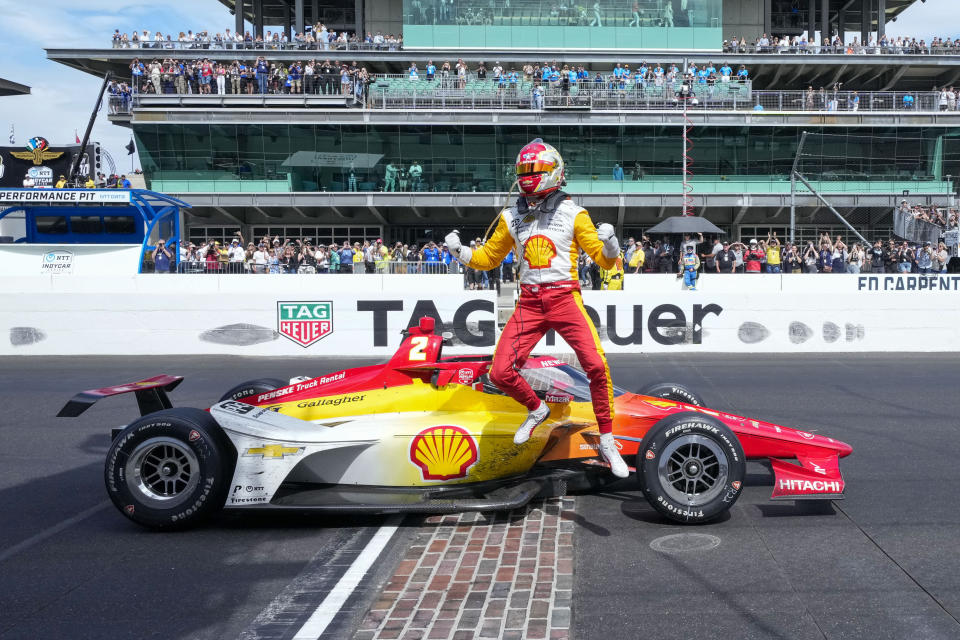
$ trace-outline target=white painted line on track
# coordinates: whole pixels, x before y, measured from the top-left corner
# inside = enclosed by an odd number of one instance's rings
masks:
[[[377,531],[360,554],[296,634],[293,640],[317,640],[349,598],[393,536],[404,516],[396,515],[391,517]]]
[[[91,516],[110,505],[110,501],[104,501],[78,514],[40,532],[7,549],[0,554],[0,563],[51,537],[71,526]]]

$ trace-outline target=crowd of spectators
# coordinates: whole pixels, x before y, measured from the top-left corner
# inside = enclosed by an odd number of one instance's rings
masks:
[[[128,189],[132,188],[131,182],[125,174],[120,175],[114,174],[109,175],[98,172],[95,177],[89,175],[85,178],[81,176],[75,181],[71,182],[65,174],[60,174],[58,180],[53,184],[53,189],[79,188],[88,189],[106,189],[104,188]],[[37,186],[32,176],[28,172],[24,177],[22,184],[23,188],[33,189],[34,188],[43,188]],[[139,174],[143,172],[138,169],[135,173]]]
[[[649,63],[640,60],[632,70],[629,63],[617,63],[615,67],[605,74],[599,71],[592,74],[582,65],[553,62],[533,62],[505,67],[498,60],[489,66],[481,60],[472,71],[462,58],[453,65],[448,60],[437,66],[431,58],[421,68],[415,60],[409,64],[406,75],[409,80],[437,81],[442,86],[463,88],[468,80],[492,80],[505,87],[525,82],[546,86],[574,86],[580,83],[592,83],[614,89],[670,84],[686,79],[699,84],[709,84],[729,82],[745,82],[749,80],[749,70],[742,64],[736,69],[726,62],[718,67],[711,61],[698,66],[694,61],[686,66],[675,63]]]
[[[781,240],[774,231],[765,238],[733,241],[718,238],[705,239],[702,234],[684,236],[675,246],[669,237],[654,240],[644,234],[639,242],[630,236],[624,244],[621,256],[612,269],[603,269],[581,251],[578,266],[579,280],[583,289],[622,290],[624,275],[646,273],[683,274],[682,258],[688,245],[697,258],[696,269],[700,274],[777,273],[945,273],[952,256],[944,242],[913,243],[891,239],[885,242],[878,240],[871,245],[854,242],[848,245],[838,234],[834,239],[824,232],[816,242],[796,243]],[[241,233],[237,231],[228,245],[211,238],[200,244],[185,240],[180,243],[178,270],[182,273],[247,274],[355,274],[435,274],[462,273],[465,290],[500,290],[501,283],[515,281],[517,262],[513,251],[494,269],[481,271],[459,265],[444,245],[429,241],[421,245],[396,242],[392,247],[381,238],[337,244],[316,244],[312,238],[286,238],[265,236],[257,242],[245,242]],[[155,272],[173,271],[173,249],[161,239],[150,255]],[[480,237],[469,242],[474,251],[484,245]]]
[[[179,249],[179,271],[185,273],[281,274],[354,273],[449,273],[452,257],[445,247],[430,241],[422,246],[397,242],[391,247],[380,238],[370,240],[327,244],[317,243],[310,237],[288,238],[264,236],[257,242],[246,242],[240,232],[236,232],[228,245],[214,239],[209,239],[200,244],[187,240],[181,241]],[[161,269],[163,253],[171,251],[161,238],[152,253],[156,271],[170,271],[170,263],[166,263],[166,269]]]
[[[955,208],[948,208],[924,206],[918,204],[910,205],[906,200],[902,200],[898,208],[899,213],[913,217],[915,219],[930,223],[941,227],[945,230],[957,229],[960,224],[960,220],[958,220],[958,210]]]
[[[130,64],[131,84],[113,82],[109,87],[112,113],[127,107],[131,93],[154,94],[204,95],[211,94],[304,94],[356,96],[362,98],[372,80],[369,71],[355,63],[332,63],[329,59],[322,62],[313,59],[304,61],[282,62],[268,62],[261,56],[253,61],[234,60],[226,64],[205,58],[198,58],[190,61],[173,58],[156,58],[145,62],[136,57]]]
[[[625,273],[681,273],[680,260],[685,245],[691,244],[699,260],[699,272],[725,274],[748,273],[945,273],[951,256],[945,243],[912,243],[905,241],[888,240],[885,245],[880,239],[870,245],[854,242],[848,245],[839,235],[832,239],[828,234],[822,234],[817,242],[796,243],[782,241],[774,231],[767,238],[732,241],[715,238],[707,243],[701,234],[695,238],[686,235],[679,247],[673,246],[669,240],[653,240],[644,235],[639,243],[633,238],[628,239],[624,249]]]
[[[266,31],[265,35],[255,35],[247,31],[242,34],[229,29],[211,34],[209,30],[162,34],[159,30],[152,33],[148,30],[134,31],[129,35],[116,29],[112,35],[112,48],[160,49],[235,50],[245,49],[258,50],[370,50],[397,51],[403,48],[403,36],[378,32],[374,35],[368,32],[362,39],[354,33],[345,31],[337,32],[318,22],[303,32],[294,33],[291,38],[285,31]]]
[[[749,44],[744,37],[735,37],[723,41],[722,48],[725,53],[796,54],[808,53],[862,55],[876,54],[921,55],[929,54],[938,55],[960,54],[960,38],[934,37],[929,44],[923,38],[918,41],[915,37],[893,36],[884,35],[878,42],[874,37],[863,43],[857,36],[847,43],[838,35],[819,44],[807,38],[807,34],[780,37],[776,36],[770,37],[765,33]]]

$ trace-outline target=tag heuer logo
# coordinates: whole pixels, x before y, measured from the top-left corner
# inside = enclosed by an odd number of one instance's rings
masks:
[[[304,347],[308,347],[333,332],[332,317],[332,301],[320,301],[318,302],[278,302],[278,332],[289,339]]]

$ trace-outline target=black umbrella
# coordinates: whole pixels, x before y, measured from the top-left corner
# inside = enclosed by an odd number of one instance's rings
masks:
[[[694,234],[698,233],[713,234],[723,234],[725,232],[709,221],[704,218],[697,216],[674,216],[667,219],[647,230],[647,233],[666,234]]]

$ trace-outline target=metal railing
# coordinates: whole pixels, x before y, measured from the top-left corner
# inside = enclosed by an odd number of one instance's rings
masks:
[[[180,41],[175,39],[158,41],[154,40],[133,42],[129,41],[123,42],[114,41],[111,48],[139,51],[156,55],[164,51],[189,51],[202,56],[205,51],[315,51],[319,52],[330,51],[368,51],[379,52],[400,51],[404,48],[402,41],[371,43],[360,41],[335,41],[324,44],[312,40],[274,41],[265,41],[249,40],[239,41],[217,40],[213,36],[205,39]]]
[[[722,55],[765,55],[769,54],[792,55],[960,55],[960,46],[933,46],[926,44],[922,47],[918,44],[896,45],[891,43],[880,45],[875,44],[866,46],[849,44],[843,45],[795,45],[784,43],[763,45],[755,44],[746,44],[742,45],[725,41],[722,47]]]
[[[441,262],[413,261],[379,261],[371,264],[369,270],[364,262],[352,262],[346,270],[337,265],[333,271],[328,265],[298,265],[293,270],[278,263],[229,262],[198,260],[182,260],[176,267],[177,272],[187,274],[232,274],[267,275],[314,274],[397,274],[420,275],[442,275],[459,273],[458,267]]]
[[[169,98],[188,97],[192,108],[202,101],[212,107],[227,106],[240,99],[249,108],[251,102],[260,107],[290,107],[293,99],[299,107],[330,108],[333,100],[346,99],[342,105],[379,110],[437,109],[484,110],[562,110],[566,108],[609,111],[668,111],[682,108],[682,102],[675,92],[652,88],[637,90],[586,89],[569,95],[558,92],[547,92],[540,98],[510,88],[484,93],[453,89],[444,89],[429,93],[394,93],[371,85],[364,104],[364,95],[335,93],[259,94],[137,94],[109,96],[108,107],[110,115],[127,115],[135,108],[155,106],[173,109],[180,105],[170,103]],[[946,101],[939,92],[860,92],[750,91],[742,96],[705,89],[696,91],[686,108],[696,112],[738,112],[829,113],[878,112],[957,113],[957,104]]]

